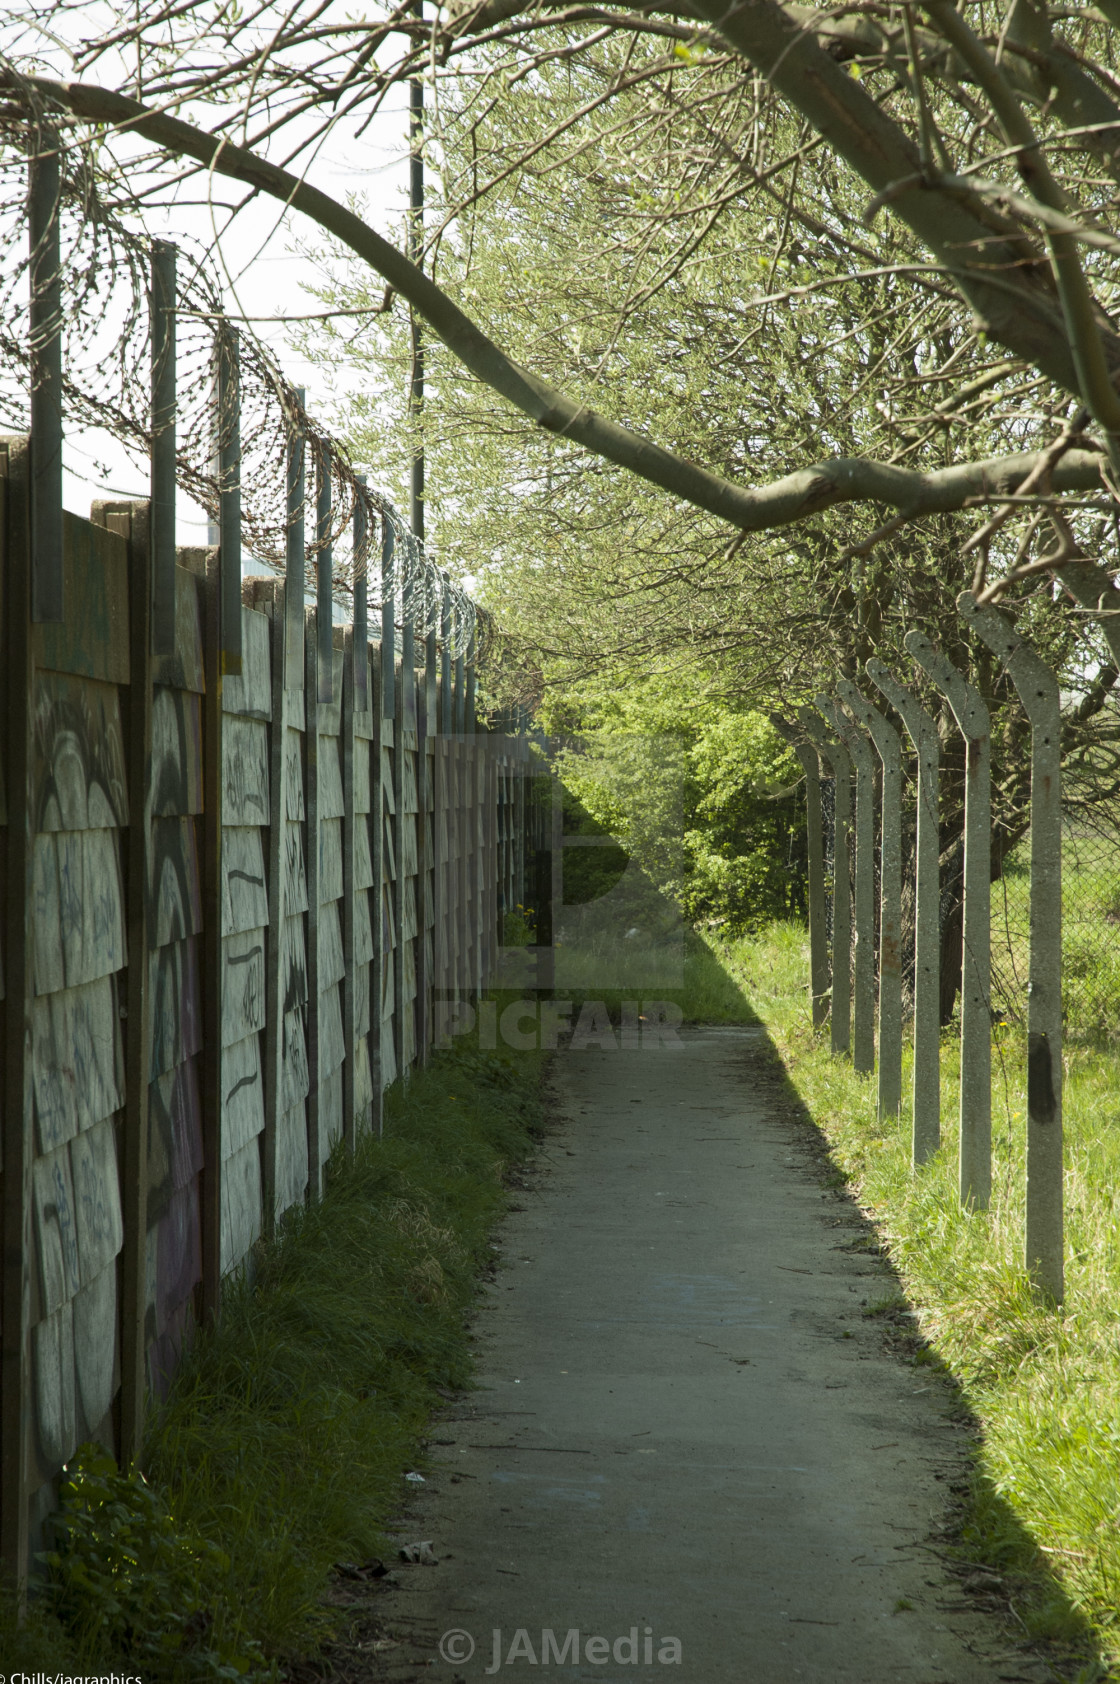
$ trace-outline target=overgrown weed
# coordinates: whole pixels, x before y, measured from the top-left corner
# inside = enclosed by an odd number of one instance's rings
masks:
[[[70,1518],[59,1530],[63,1553],[52,1566],[52,1591],[34,1610],[25,1634],[36,1662],[80,1659],[94,1669],[136,1658],[146,1684],[190,1678],[274,1677],[285,1658],[313,1654],[332,1633],[324,1592],[332,1565],[383,1553],[385,1524],[401,1504],[404,1472],[416,1469],[429,1413],[448,1391],[470,1384],[470,1310],[480,1272],[491,1264],[490,1234],[506,1203],[505,1169],[528,1156],[540,1116],[540,1054],[487,1053],[464,1041],[387,1094],[384,1137],[360,1142],[352,1161],[336,1153],[321,1202],[288,1214],[275,1240],[257,1249],[254,1274],[226,1281],[219,1323],[197,1335],[147,1433],[144,1483],[102,1465],[73,1468]],[[182,1601],[183,1633],[163,1654],[146,1622],[156,1628],[177,1596]]]

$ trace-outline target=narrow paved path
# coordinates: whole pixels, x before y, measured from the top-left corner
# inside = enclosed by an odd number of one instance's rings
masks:
[[[501,1232],[501,1263],[479,1321],[480,1385],[438,1427],[434,1467],[401,1538],[432,1539],[439,1567],[403,1567],[381,1610],[392,1645],[380,1649],[376,1677],[444,1680],[677,1679],[693,1684],[956,1684],[1036,1676],[993,1620],[973,1609],[932,1546],[950,1500],[945,1481],[961,1473],[961,1432],[951,1387],[884,1349],[883,1324],[861,1310],[893,1289],[889,1269],[865,1247],[859,1214],[843,1194],[829,1190],[782,1093],[768,1040],[760,1029],[684,1030],[680,1048],[636,1053],[579,1052],[557,1056],[558,1127],[545,1144],[543,1171]]]

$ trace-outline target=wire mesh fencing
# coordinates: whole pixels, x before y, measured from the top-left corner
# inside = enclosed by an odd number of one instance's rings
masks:
[[[1120,1039],[1120,809],[1099,813],[1092,824],[1076,818],[1064,824],[1062,848],[1062,911],[1063,1020],[1067,1037],[1086,1040]],[[1029,833],[1021,839],[1005,860],[1001,877],[992,886],[992,1009],[997,1019],[1013,1025],[1026,1022],[1030,930]]]

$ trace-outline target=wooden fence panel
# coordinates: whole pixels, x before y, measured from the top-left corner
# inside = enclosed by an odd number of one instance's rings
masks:
[[[64,620],[31,626],[26,440],[0,442],[0,505],[6,729],[0,736],[0,999],[4,1079],[0,1539],[7,1567],[19,1577],[56,1498],[59,1467],[88,1436],[130,1457],[139,1450],[147,1394],[163,1395],[195,1318],[218,1309],[221,1277],[242,1266],[286,1210],[318,1194],[331,1149],[380,1128],[383,1089],[423,1059],[440,1021],[433,1000],[485,986],[502,916],[519,897],[525,811],[520,780],[473,735],[451,737],[434,676],[446,653],[429,637],[420,689],[407,650],[386,693],[380,645],[336,627],[329,690],[317,665],[328,650],[311,623],[298,667],[291,667],[283,582],[244,580],[239,671],[225,671],[218,551],[179,550],[162,654],[153,653],[148,504],[98,504],[93,522],[64,517]]]
[[[201,1218],[199,1178],[203,1163],[199,1056],[202,1050],[201,955],[202,920],[200,842],[203,782],[202,743],[203,659],[198,577],[181,567],[175,568],[175,647],[153,663],[152,750],[150,781],[149,978],[150,1062],[147,1240],[149,1379],[158,1396],[165,1391],[193,1316],[193,1295],[201,1276]]]
[[[30,874],[27,944],[30,967],[30,1094],[35,1126],[28,1144],[32,1246],[28,1270],[33,1424],[20,1432],[32,1515],[49,1505],[49,1482],[60,1464],[85,1437],[113,1438],[111,1407],[119,1378],[118,1259],[124,1241],[118,1139],[124,1133],[125,1074],[122,1020],[128,947],[122,843],[131,819],[122,708],[131,675],[128,636],[128,544],[119,536],[67,515],[64,524],[64,575],[88,568],[87,597],[97,596],[105,609],[96,629],[75,624],[76,599],[68,597],[69,617],[33,638],[35,662],[30,682],[26,827]],[[14,965],[9,977],[13,1006],[18,998]]]
[[[268,940],[269,901],[266,859],[271,816],[269,742],[272,707],[271,623],[266,613],[242,606],[242,673],[223,677],[222,798],[222,963],[221,1270],[225,1274],[243,1263],[262,1230],[262,1141],[265,1123],[263,1031],[265,1026],[265,958]]]
[[[318,814],[321,865],[318,888],[317,968],[318,1024],[318,1166],[319,1173],[343,1132],[343,1073],[348,1051],[343,1025],[342,983],[346,968],[343,940],[343,903],[345,884],[343,822],[346,811],[342,771],[342,709],[343,651],[332,650],[332,702],[318,701]]]

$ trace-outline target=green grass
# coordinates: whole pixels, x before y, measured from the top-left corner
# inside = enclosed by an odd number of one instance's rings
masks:
[[[572,1020],[577,1019],[581,1005],[588,1000],[603,1001],[616,1021],[622,1001],[658,999],[680,1005],[684,1022],[755,1023],[759,1021],[747,995],[713,946],[687,928],[683,931],[683,969],[677,969],[681,981],[653,982],[647,979],[659,964],[657,952],[650,954],[650,968],[644,971],[640,952],[632,961],[638,981],[631,985],[606,987],[601,979],[616,976],[617,966],[612,965],[612,951],[580,953],[578,963],[569,961],[566,979],[555,991],[573,1002]]]
[[[836,1164],[878,1226],[925,1339],[958,1381],[983,1431],[967,1536],[980,1557],[1030,1573],[1035,1547],[1054,1575],[1033,1573],[1033,1593],[1020,1613],[1034,1636],[1068,1640],[1083,1617],[1108,1663],[1120,1666],[1120,1056],[1082,1045],[1067,1050],[1065,1091],[1067,1263],[1065,1306],[1058,1313],[1035,1298],[1023,1267],[1025,1151],[1025,1055],[1019,1031],[1000,1030],[993,1051],[993,1198],[989,1212],[965,1214],[956,1200],[956,1154],[959,1065],[955,1039],[947,1033],[942,1045],[942,1150],[917,1176],[909,1162],[909,1094],[900,1119],[884,1127],[876,1121],[874,1081],[858,1078],[810,1027],[807,1000],[808,950],[804,929],[784,924],[753,941],[730,944],[721,955],[773,1036],[799,1097],[829,1141]]]
[[[1095,833],[1066,832],[1062,846],[1063,900],[1063,1003],[1067,1039],[1091,1044],[1114,1043],[1120,1040],[1120,858],[1113,838]],[[1025,1022],[1029,955],[1029,837],[1022,839],[1005,863],[1002,878],[992,885],[992,944],[993,1002],[1013,1022]]]
[[[490,1235],[506,1204],[505,1169],[528,1155],[540,1117],[540,1055],[478,1052],[467,1043],[389,1092],[384,1139],[362,1141],[352,1164],[336,1157],[323,1201],[290,1217],[274,1243],[260,1250],[254,1279],[227,1282],[219,1325],[199,1336],[176,1376],[168,1402],[150,1424],[145,1461],[148,1479],[176,1537],[194,1541],[191,1597],[201,1603],[195,1648],[243,1665],[259,1644],[258,1676],[271,1676],[271,1663],[314,1652],[331,1632],[323,1594],[332,1564],[381,1553],[385,1523],[401,1504],[404,1472],[416,1468],[429,1412],[447,1391],[470,1383],[470,1313],[479,1272],[491,1262]],[[112,1597],[99,1555],[112,1545],[92,1550],[98,1589],[84,1593],[85,1567],[58,1609],[73,1640],[37,1611],[36,1661],[120,1662],[139,1652],[143,1633],[95,1639],[88,1634]],[[161,1666],[145,1655],[144,1682],[238,1675],[180,1654]],[[122,1484],[99,1507],[119,1525],[122,1505],[137,1507]],[[9,1611],[0,1634],[5,1662],[15,1651]]]

